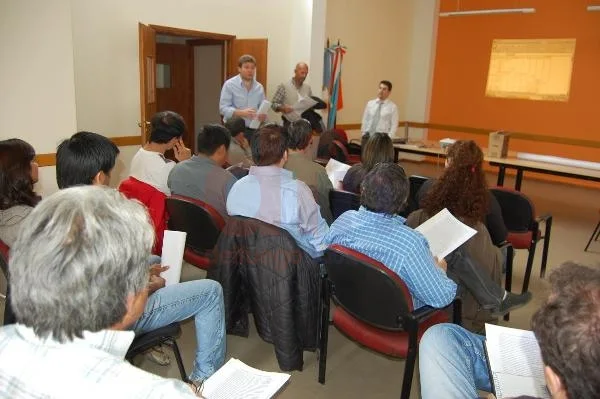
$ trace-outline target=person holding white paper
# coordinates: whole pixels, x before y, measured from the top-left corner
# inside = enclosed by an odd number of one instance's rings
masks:
[[[294,76],[289,80],[279,85],[272,99],[271,106],[274,111],[282,113],[282,118],[285,127],[294,120],[286,116],[286,114],[290,115],[294,114],[294,105],[298,103],[301,99],[313,96],[312,95],[312,89],[305,81],[309,71],[309,68],[307,64],[303,62],[298,62],[295,67],[294,72]],[[298,119],[299,117],[302,112],[298,112]]]
[[[163,378],[139,369],[123,359],[136,335],[129,328],[146,310],[148,276],[147,257],[153,242],[153,231],[145,210],[140,203],[128,200],[115,190],[106,187],[80,186],[58,191],[39,203],[29,215],[11,250],[10,269],[11,306],[19,323],[0,327],[0,398],[74,398],[83,396],[92,398],[195,398],[191,386],[180,380]]]
[[[194,317],[197,345],[194,367],[189,377],[192,381],[205,380],[224,364],[226,348],[223,293],[220,283],[207,279],[189,281],[165,287],[165,280],[159,274],[165,270],[160,264],[150,265],[148,288],[149,294],[142,313],[130,328],[139,335],[173,323]],[[107,137],[91,132],[80,132],[63,141],[57,149],[57,179],[61,189],[81,185],[89,185],[102,186],[107,185],[118,155],[118,148]],[[122,224],[128,223],[131,218],[123,217]],[[157,256],[151,256],[148,249],[146,257],[151,260]]]
[[[600,396],[600,379],[598,375],[600,360],[600,269],[567,262],[553,271],[548,278],[552,286],[549,297],[532,317],[531,325],[541,352],[546,383],[549,396],[554,399],[594,399]],[[438,324],[428,329],[422,337],[419,347],[419,364],[422,399],[441,398],[458,399],[479,397],[478,390],[492,392],[492,386],[484,346],[486,337],[472,333],[457,325],[451,324]],[[518,351],[520,347],[502,347],[503,352]],[[519,395],[533,395],[517,389]],[[512,384],[510,388],[514,391],[516,387]]]
[[[219,104],[220,111],[225,123],[233,116],[238,116],[244,119],[246,127],[246,137],[250,142],[255,129],[251,129],[250,125],[253,120],[257,119],[261,122],[266,121],[266,114],[256,114],[259,108],[265,99],[264,87],[255,79],[256,69],[256,59],[251,55],[246,54],[240,57],[238,63],[238,70],[239,74],[227,80],[223,85],[221,92]]]
[[[459,247],[445,259],[436,259],[432,254],[426,238],[420,233],[405,225],[405,219],[399,215],[408,198],[409,186],[408,179],[402,167],[393,163],[382,163],[374,166],[364,179],[361,186],[361,208],[357,211],[347,211],[334,221],[325,240],[329,244],[338,244],[358,251],[382,263],[402,278],[411,293],[415,310],[426,305],[441,309],[450,304],[456,296],[458,290],[466,289],[476,297],[482,307],[491,310],[493,314],[501,315],[526,304],[531,298],[530,294],[516,295],[504,290],[466,256],[463,249]]]

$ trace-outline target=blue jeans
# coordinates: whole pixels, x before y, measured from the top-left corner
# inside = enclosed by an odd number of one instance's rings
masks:
[[[224,313],[224,304],[222,288],[218,282],[207,279],[203,279],[176,284],[162,288],[150,295],[147,302],[142,316],[132,327],[136,334],[141,334],[175,322],[194,317],[197,346],[193,370],[189,377],[193,380],[206,379],[222,366],[224,362],[226,347]]]
[[[422,399],[437,398],[454,398],[459,399],[478,398],[478,389],[484,391],[491,392],[491,385],[483,346],[485,337],[474,334],[456,324],[438,324],[429,328],[423,336],[419,345],[419,366]]]

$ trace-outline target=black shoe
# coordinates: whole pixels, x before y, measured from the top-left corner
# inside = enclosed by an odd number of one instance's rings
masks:
[[[532,295],[529,291],[521,294],[514,294],[508,291],[506,297],[502,302],[498,309],[497,309],[490,314],[494,317],[499,317],[504,315],[516,309],[526,305],[532,299]]]

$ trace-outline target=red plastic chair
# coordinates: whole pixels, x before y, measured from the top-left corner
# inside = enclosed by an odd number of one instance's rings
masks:
[[[186,247],[184,253],[184,260],[189,263],[199,268],[206,270],[210,267],[212,256],[212,251],[225,224],[224,219],[218,211],[208,204],[202,201],[188,197],[175,195],[166,198],[166,207],[169,214],[168,226],[170,230],[182,231],[187,233],[186,242]]]
[[[507,241],[512,245],[514,249],[525,249],[529,250],[522,291],[527,293],[537,244],[541,240],[543,240],[543,250],[542,255],[540,277],[544,277],[546,268],[552,224],[553,219],[551,214],[545,214],[536,218],[535,207],[531,200],[524,193],[504,187],[496,187],[490,189],[491,193],[495,196],[501,208],[503,219],[508,230]],[[540,231],[540,222],[545,222],[545,227],[544,234]]]
[[[419,340],[429,326],[450,321],[445,311],[427,306],[414,310],[411,296],[407,287],[400,277],[382,264],[358,252],[339,245],[332,245],[325,251],[325,267],[328,273],[323,279],[323,297],[319,370],[319,382],[325,384],[330,304],[330,297],[337,306],[334,310],[332,323],[345,335],[372,350],[394,357],[406,358],[401,398],[409,399]],[[454,321],[460,323],[460,303],[457,299],[454,303]]]
[[[155,242],[152,250],[152,254],[161,255],[164,232],[167,223],[168,215],[166,212],[165,201],[166,196],[163,192],[148,184],[138,180],[132,177],[128,177],[120,183],[118,190],[128,198],[137,200],[146,206],[155,230]]]

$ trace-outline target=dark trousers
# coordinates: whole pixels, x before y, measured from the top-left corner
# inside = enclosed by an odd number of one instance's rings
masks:
[[[446,257],[447,267],[447,276],[457,283],[459,287],[456,295],[460,297],[460,292],[465,289],[471,293],[479,303],[483,309],[490,310],[497,309],[502,302],[504,296],[505,290],[493,280],[489,274],[482,268],[477,266],[467,254],[463,247],[462,246]]]

